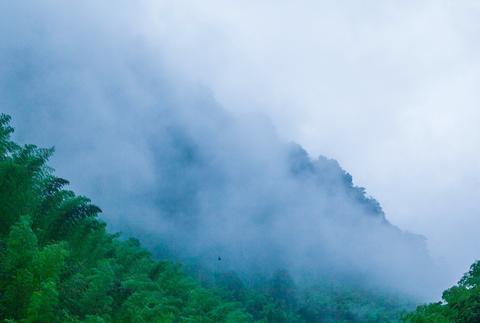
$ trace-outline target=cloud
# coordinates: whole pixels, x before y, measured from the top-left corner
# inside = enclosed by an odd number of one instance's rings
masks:
[[[0,4],[2,42],[0,56],[0,105],[14,116],[19,140],[58,147],[54,163],[60,175],[71,179],[75,189],[94,198],[105,210],[105,217],[113,228],[141,234],[153,250],[158,242],[166,242],[173,253],[206,259],[212,253],[227,252],[236,266],[246,259],[245,265],[286,264],[292,269],[333,267],[337,270],[353,265],[356,274],[367,273],[389,283],[400,281],[409,288],[419,281],[411,266],[425,260],[421,240],[382,223],[382,212],[364,210],[361,203],[342,190],[350,185],[339,168],[326,159],[313,162],[302,154],[298,157],[307,167],[319,168],[304,181],[290,174],[289,141],[294,139],[315,155],[324,154],[338,159],[385,205],[389,217],[406,229],[427,234],[438,254],[468,262],[475,252],[468,228],[460,223],[454,233],[462,252],[447,249],[447,230],[453,228],[452,211],[472,227],[477,168],[475,146],[479,137],[473,125],[477,117],[475,85],[477,74],[470,66],[472,46],[464,11],[430,3],[345,3],[330,4],[314,2],[196,2],[174,1],[102,4],[87,1],[75,4],[51,1],[38,5]],[[315,185],[317,173],[333,174],[334,181]],[[460,187],[452,196],[451,186]],[[464,113],[452,111],[454,105]]]
[[[200,80],[210,88],[218,101],[235,114],[262,113],[270,117],[282,138],[302,143],[313,155],[325,154],[336,158],[355,175],[356,182],[368,188],[368,192],[380,199],[392,221],[404,228],[425,234],[429,239],[429,246],[435,255],[446,258],[460,275],[478,255],[476,248],[477,239],[472,229],[479,225],[475,202],[479,194],[480,155],[477,148],[480,142],[480,135],[477,125],[480,118],[480,100],[477,88],[480,73],[479,54],[477,17],[480,5],[473,1],[389,1],[385,2],[365,1],[360,4],[353,1],[330,2],[324,1],[248,1],[239,2],[220,1],[194,2],[176,1],[170,3],[168,14],[160,15],[153,10],[151,18],[167,32],[158,35],[155,28],[149,35],[165,45],[166,57],[177,70],[194,80]]]

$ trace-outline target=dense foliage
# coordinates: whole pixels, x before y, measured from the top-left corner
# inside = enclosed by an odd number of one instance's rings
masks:
[[[46,163],[54,150],[38,148],[32,145],[21,146],[11,141],[10,136],[13,130],[9,125],[10,117],[3,114],[0,118],[0,321],[9,322],[261,322],[379,322],[396,321],[407,304],[401,303],[398,298],[360,287],[353,288],[340,283],[320,283],[307,287],[299,288],[286,270],[278,270],[272,276],[259,278],[253,283],[240,278],[236,272],[206,273],[206,279],[197,276],[202,270],[192,271],[187,276],[180,266],[168,261],[157,261],[134,239],[121,239],[118,234],[107,233],[105,224],[96,217],[102,211],[85,198],[65,189],[68,182],[55,176]]]
[[[417,307],[416,311],[405,316],[404,321],[414,323],[426,323],[433,322],[437,323],[450,322],[473,323],[480,322],[480,261],[476,261],[469,270],[456,285],[444,291],[441,302],[434,303]]]

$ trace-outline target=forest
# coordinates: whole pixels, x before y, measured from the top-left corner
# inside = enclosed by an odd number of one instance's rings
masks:
[[[101,210],[86,197],[77,195],[67,188],[69,181],[56,177],[48,162],[54,151],[32,145],[19,145],[11,140],[12,129],[9,115],[0,116],[0,319],[4,322],[397,322],[403,320],[407,322],[478,322],[480,318],[480,264],[476,262],[457,285],[444,292],[442,302],[419,306],[414,313],[415,299],[404,295],[332,277],[325,277],[307,285],[297,283],[287,269],[280,268],[268,275],[260,274],[247,278],[234,270],[220,271],[202,267],[202,263],[185,266],[175,260],[152,255],[137,239],[111,232],[99,217]]]

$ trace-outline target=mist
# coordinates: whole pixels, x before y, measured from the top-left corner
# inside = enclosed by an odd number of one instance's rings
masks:
[[[157,256],[201,263],[212,270],[270,273],[278,268],[287,268],[299,280],[308,275],[336,275],[340,279],[360,280],[368,284],[397,290],[429,299],[450,283],[451,276],[440,273],[435,260],[429,255],[425,237],[407,232],[391,224],[377,201],[369,196],[336,161],[323,156],[311,157],[306,150],[278,131],[278,127],[267,113],[258,113],[262,100],[252,95],[253,106],[242,110],[236,105],[230,109],[224,95],[217,95],[218,89],[202,78],[195,66],[180,63],[181,57],[172,58],[185,39],[172,39],[178,24],[158,23],[152,16],[152,7],[160,12],[160,18],[178,13],[175,5],[166,2],[158,8],[147,1],[132,4],[126,1],[116,2],[114,7],[91,2],[76,4],[50,1],[40,4],[0,4],[0,33],[4,41],[0,45],[0,104],[2,111],[12,115],[18,141],[57,147],[52,162],[58,175],[70,179],[72,189],[89,197],[104,210],[102,218],[112,230],[138,237]],[[241,81],[253,87],[258,80],[255,75]],[[208,56],[201,45],[195,48],[199,56]],[[334,145],[339,137],[331,136],[327,139]],[[243,84],[235,83],[241,94]],[[188,55],[196,55],[188,45]],[[204,32],[215,34],[215,29],[208,29]]]
[[[202,80],[212,91],[219,102],[233,113],[261,112],[269,116],[282,139],[299,142],[313,155],[323,154],[334,158],[353,174],[356,182],[381,201],[390,221],[403,228],[424,234],[431,254],[444,259],[459,277],[478,256],[478,241],[476,229],[480,223],[476,203],[479,195],[480,135],[478,129],[480,100],[477,89],[479,71],[478,18],[480,7],[476,1],[365,1],[360,4],[353,1],[306,1],[250,1],[239,3],[220,1],[196,2],[176,1],[169,8],[175,14],[167,14],[154,21],[169,33],[148,33],[166,45],[168,61],[187,77]]]

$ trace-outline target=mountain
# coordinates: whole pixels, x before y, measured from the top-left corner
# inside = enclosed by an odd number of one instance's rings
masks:
[[[311,275],[336,275],[339,279],[360,280],[369,285],[386,287],[422,297],[431,296],[437,275],[422,238],[399,229],[389,223],[378,202],[367,196],[365,189],[355,186],[351,177],[334,161],[323,157],[312,159],[300,146],[281,140],[272,125],[264,117],[233,114],[220,105],[208,90],[193,84],[177,80],[164,73],[164,68],[144,64],[136,52],[128,66],[128,73],[114,61],[107,61],[101,66],[87,55],[72,55],[70,60],[59,59],[63,54],[42,55],[42,51],[50,48],[50,37],[46,37],[41,48],[23,48],[22,60],[15,59],[15,50],[0,52],[3,58],[11,63],[7,72],[0,75],[0,99],[6,112],[15,116],[16,140],[58,148],[51,163],[62,177],[70,178],[74,190],[90,197],[106,211],[101,219],[108,223],[111,232],[122,231],[128,236],[135,236],[157,257],[201,265],[209,270],[234,270],[245,276],[255,273],[271,274],[279,269],[286,269],[297,279]],[[104,50],[113,52],[117,46],[108,47]],[[223,262],[212,261],[220,256]]]
[[[230,239],[213,239],[212,244],[198,239],[209,239],[197,233],[211,228],[202,227],[205,222],[198,216],[204,214],[196,194],[175,190],[183,198],[159,200],[156,210],[165,212],[165,219],[171,224],[169,236],[139,236],[149,243],[154,256],[141,247],[138,240],[107,232],[105,223],[97,219],[100,209],[85,198],[65,189],[69,182],[57,177],[46,163],[54,150],[38,148],[32,145],[20,146],[9,139],[13,130],[9,125],[9,116],[0,117],[0,218],[2,223],[0,237],[0,319],[24,322],[182,322],[280,322],[397,321],[405,310],[412,308],[415,299],[384,280],[388,275],[372,277],[378,261],[383,256],[385,268],[390,268],[392,259],[411,259],[399,254],[389,258],[375,253],[382,249],[371,249],[369,254],[358,255],[369,260],[368,264],[358,262],[351,249],[353,241],[364,244],[357,248],[372,248],[364,242],[367,229],[374,239],[383,238],[392,246],[408,249],[423,246],[423,240],[413,235],[403,233],[387,222],[378,202],[364,195],[364,190],[353,185],[351,177],[334,161],[322,157],[313,162],[301,147],[289,145],[286,171],[295,188],[303,188],[303,197],[296,195],[279,206],[290,210],[310,197],[322,202],[327,209],[338,202],[351,203],[351,208],[345,208],[345,213],[312,213],[326,228],[310,228],[316,232],[334,230],[339,243],[322,245],[326,241],[321,236],[311,243],[319,249],[307,249],[298,243],[309,236],[285,235],[281,246],[278,240],[267,240],[273,230],[278,230],[278,216],[289,217],[287,212],[274,213],[273,204],[257,217],[250,230],[257,230],[255,238],[241,246],[250,253],[243,256],[244,264],[238,262],[237,246],[227,243]],[[199,164],[198,160],[191,155],[186,163],[174,164],[180,168]],[[180,243],[170,238],[191,233],[197,234]],[[201,190],[210,194],[218,194],[217,190],[207,190],[209,182]],[[170,261],[183,258],[183,268]],[[290,223],[289,230],[298,230],[298,223]],[[177,244],[188,247],[175,254]],[[353,230],[360,230],[358,235],[351,237]],[[333,258],[332,248],[336,248],[337,258]],[[185,198],[193,203],[184,207]],[[360,272],[359,264],[364,264],[364,272]],[[204,243],[199,247],[193,248],[194,243]],[[416,251],[425,258],[424,250]],[[181,224],[187,225],[183,230],[179,229]],[[169,250],[168,255],[158,250]],[[297,222],[303,219],[297,214]]]
[[[391,224],[378,202],[367,194],[335,160],[311,156],[301,147],[282,138],[264,116],[243,113],[244,109],[223,106],[211,89],[183,76],[162,56],[162,44],[147,41],[139,24],[124,21],[120,15],[107,19],[92,5],[50,3],[38,7],[24,4],[1,4],[0,55],[0,104],[2,111],[13,116],[13,141],[57,148],[46,166],[50,151],[12,143],[7,117],[2,118],[2,261],[3,271],[2,318],[19,320],[40,315],[39,307],[50,308],[45,319],[114,321],[147,320],[157,313],[161,320],[226,320],[230,318],[276,322],[289,321],[389,320],[400,316],[398,312],[415,302],[436,295],[438,272],[421,236],[405,232]],[[48,259],[53,252],[52,276],[44,276],[36,258]],[[18,240],[30,243],[25,260],[12,260],[21,249]],[[65,188],[66,181],[59,178],[69,178],[72,192]],[[13,279],[18,268],[25,277]],[[103,212],[97,220],[99,209],[93,205],[101,205]],[[103,300],[98,309],[92,299]],[[134,268],[138,258],[142,268]],[[183,263],[181,270],[172,263]],[[23,299],[16,307],[14,299]]]

